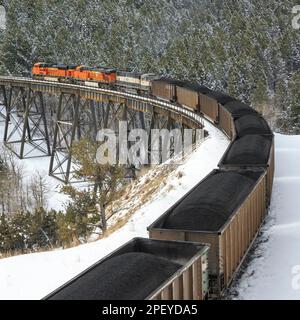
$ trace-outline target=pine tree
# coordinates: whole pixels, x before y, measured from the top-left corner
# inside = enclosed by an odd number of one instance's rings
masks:
[[[74,144],[72,148],[72,156],[74,160],[75,172],[75,177],[79,180],[89,181],[92,185],[91,187],[83,191],[77,189],[73,186],[69,185],[62,187],[62,192],[68,194],[73,201],[73,203],[69,208],[73,210],[77,214],[85,216],[89,213],[100,216],[100,225],[103,232],[105,232],[107,228],[106,206],[114,199],[116,192],[122,183],[124,178],[124,168],[116,164],[102,164],[97,161],[96,156],[99,145],[86,139],[82,139]]]
[[[122,69],[163,74],[182,79],[197,81],[215,89],[223,90],[247,102],[251,102],[260,109],[262,105],[273,108],[272,104],[281,99],[273,97],[286,93],[277,90],[279,81],[289,82],[300,67],[300,32],[291,28],[291,7],[296,4],[293,0],[265,1],[253,0],[229,1],[165,0],[142,1],[136,0],[87,0],[73,1],[43,0],[39,1],[19,0],[5,1],[7,16],[7,28],[0,35],[2,40],[0,46],[0,72],[14,75],[29,74],[32,63],[38,60],[75,64],[105,65]],[[276,109],[288,108],[293,109],[293,113],[285,113],[286,117],[295,117],[296,107],[291,105],[275,104]],[[292,100],[285,98],[286,102],[295,104]]]

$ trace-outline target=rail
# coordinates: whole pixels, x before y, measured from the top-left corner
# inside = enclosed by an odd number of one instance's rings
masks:
[[[128,98],[147,103],[162,109],[174,112],[183,116],[189,119],[201,127],[203,124],[203,117],[199,114],[192,111],[187,108],[165,101],[157,99],[130,93],[126,92],[120,91],[104,88],[96,88],[88,86],[50,81],[39,80],[22,77],[0,76],[0,85],[23,86],[26,84],[29,88],[32,85],[47,86],[61,89],[61,91],[66,90],[72,89],[78,91],[85,91],[104,94],[108,94],[113,96],[117,96],[121,98]]]

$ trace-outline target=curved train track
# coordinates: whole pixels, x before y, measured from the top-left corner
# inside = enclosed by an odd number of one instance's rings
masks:
[[[0,85],[12,87],[29,87],[34,91],[38,91],[50,93],[59,93],[63,92],[76,94],[86,99],[98,99],[99,95],[105,95],[122,99],[138,101],[146,105],[150,104],[159,108],[179,114],[199,126],[203,126],[203,120],[202,116],[182,106],[176,105],[172,103],[154,98],[143,96],[122,91],[118,91],[104,88],[97,88],[81,85],[62,83],[18,77],[6,77],[0,76]]]
[[[230,284],[252,244],[267,213],[271,197],[274,172],[274,136],[264,119],[248,105],[219,92],[198,89],[194,86],[181,84],[178,92],[183,91],[183,96],[177,98],[177,103],[165,101],[153,96],[145,96],[103,88],[97,88],[79,85],[15,77],[0,77],[0,85],[4,88],[21,87],[38,92],[75,94],[84,99],[98,100],[114,99],[132,104],[138,109],[153,106],[172,113],[185,119],[187,125],[193,128],[203,127],[203,115],[227,135],[232,141],[219,164],[219,169],[214,170],[167,211],[156,221],[148,227],[150,239],[136,238],[112,253],[46,297],[48,299],[198,299],[221,297]],[[193,98],[199,101],[199,108],[196,114],[188,103]],[[112,272],[106,273],[113,268],[118,268],[119,277]],[[136,276],[139,280],[133,288],[130,283]],[[7,102],[7,112],[9,113],[9,102]],[[182,101],[188,105],[183,107]],[[145,290],[141,290],[141,284]]]

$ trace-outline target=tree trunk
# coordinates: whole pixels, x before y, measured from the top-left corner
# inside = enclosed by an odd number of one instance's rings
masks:
[[[102,229],[103,233],[105,233],[107,229],[107,224],[106,220],[105,207],[101,201],[100,204],[100,212],[102,225]]]

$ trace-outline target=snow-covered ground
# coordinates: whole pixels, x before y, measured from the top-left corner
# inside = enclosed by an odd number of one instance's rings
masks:
[[[300,136],[287,136],[276,134],[275,140],[276,162],[274,186],[270,211],[267,221],[262,230],[262,235],[256,240],[256,248],[254,254],[254,258],[243,274],[236,287],[233,289],[237,291],[237,299],[300,299]]]
[[[48,177],[48,173],[50,157],[35,158],[20,160],[16,156],[15,160],[20,164],[24,171],[24,183],[29,182],[32,177],[35,173],[38,173],[46,178],[47,186],[49,190],[48,199],[48,209],[54,209],[58,211],[63,209],[65,204],[68,199],[67,196],[59,192],[60,187],[60,183],[55,179],[49,176]],[[4,122],[2,118],[0,118],[1,122],[0,123],[0,144],[2,144],[4,133]]]
[[[169,177],[165,186],[160,189],[150,202],[144,205],[133,214],[127,224],[106,238],[70,249],[24,255],[0,260],[0,299],[39,299],[52,291],[127,241],[136,236],[148,236],[146,228],[166,210],[213,169],[217,167],[217,164],[229,143],[228,139],[218,130],[208,122],[204,123],[210,135],[188,159],[185,163],[179,166],[175,171],[182,173],[180,179],[178,179],[176,172]],[[38,162],[34,164],[29,160],[28,166],[39,167],[42,162],[48,162],[44,160],[33,160]]]

